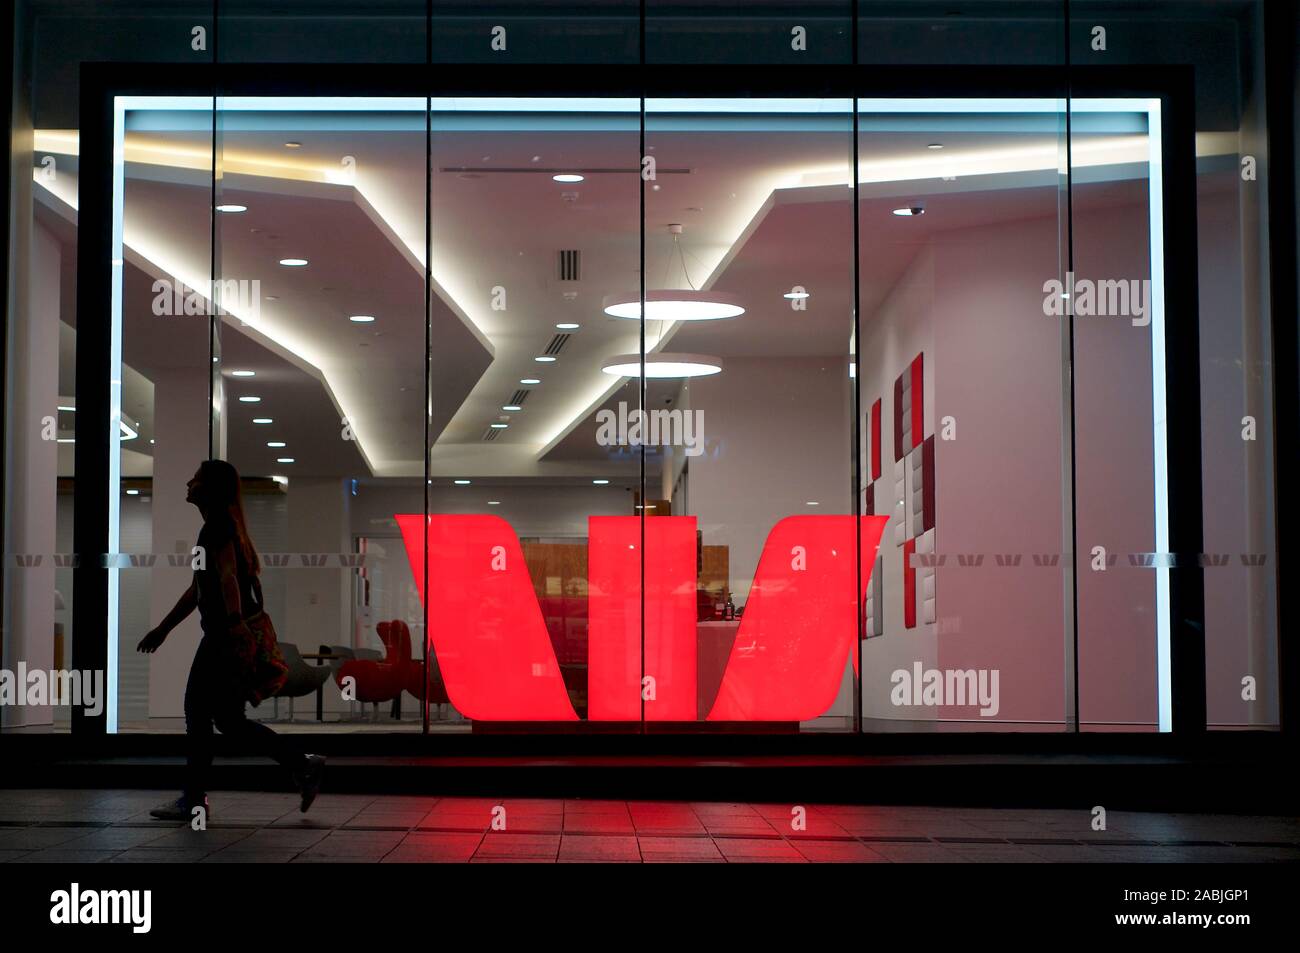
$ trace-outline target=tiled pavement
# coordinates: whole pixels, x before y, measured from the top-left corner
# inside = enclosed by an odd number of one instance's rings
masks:
[[[155,790],[0,790],[0,863],[51,862],[275,863],[348,862],[1088,862],[1300,862],[1300,820],[1293,818],[1111,812],[1106,831],[1092,831],[1089,811],[806,805],[805,829],[794,830],[792,805],[454,798],[322,794],[308,815],[301,815],[291,794],[234,792],[213,794],[211,823],[205,832],[149,818],[148,809],[172,796]],[[503,807],[505,830],[491,827]]]

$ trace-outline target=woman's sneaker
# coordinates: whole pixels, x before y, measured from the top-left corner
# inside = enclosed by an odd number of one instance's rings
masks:
[[[294,775],[301,794],[300,812],[307,812],[319,792],[326,758],[320,755],[308,754],[305,758],[305,767],[299,772]]]
[[[192,803],[183,796],[149,811],[152,817],[162,820],[190,822],[194,818],[193,809],[200,806],[203,810],[205,819],[210,817],[208,798],[204,797],[201,802]]]

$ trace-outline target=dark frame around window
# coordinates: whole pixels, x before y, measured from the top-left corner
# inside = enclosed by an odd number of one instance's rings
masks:
[[[494,95],[566,96],[693,97],[705,90],[717,97],[1040,97],[1145,96],[1162,101],[1165,261],[1196,263],[1195,147],[1191,68],[1060,67],[809,67],[754,71],[712,65],[683,69],[653,66],[602,67],[466,66],[432,72],[423,66],[365,65],[203,65],[86,63],[82,65],[76,381],[77,398],[89,406],[109,405],[109,323],[103,318],[111,291],[112,151],[114,97],[125,95],[489,96]],[[1167,378],[1170,546],[1177,562],[1170,572],[1171,656],[1173,731],[1152,737],[1157,748],[1205,736],[1205,664],[1203,572],[1196,557],[1202,551],[1200,414],[1176,409],[1200,407],[1197,282],[1168,281]],[[75,449],[74,551],[82,555],[74,574],[74,668],[107,670],[108,571],[95,555],[107,552],[109,516],[106,495],[110,445],[107,414],[83,414]],[[888,741],[864,733],[856,731],[839,735],[795,735],[791,750],[852,752],[884,745],[909,749],[916,735]],[[81,737],[105,734],[107,719],[74,708],[72,732]],[[1296,381],[1295,348],[1276,354],[1278,391]],[[719,743],[716,737],[654,735],[675,750]],[[1100,743],[1078,733],[1077,709],[1072,729],[1051,735],[1052,741],[1090,748]],[[1278,413],[1278,447],[1294,446],[1295,415]],[[991,734],[972,733],[948,737],[944,743],[959,747],[989,744]],[[1295,207],[1277,208],[1278,196],[1270,194],[1271,213],[1294,226]],[[1024,735],[1006,732],[1015,740],[995,742],[1012,750],[1038,746]],[[1284,669],[1283,700],[1294,685],[1294,662]],[[1285,273],[1285,247],[1275,247],[1275,276]],[[1295,319],[1274,302],[1274,328]],[[632,742],[625,734],[609,741],[614,751]],[[1110,735],[1102,750],[1112,750],[1123,736]],[[749,738],[759,751],[775,738]],[[1279,577],[1279,592],[1292,589]]]

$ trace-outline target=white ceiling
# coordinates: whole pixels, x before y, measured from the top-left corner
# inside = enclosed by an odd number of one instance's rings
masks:
[[[636,463],[595,447],[593,411],[626,398],[635,407],[635,387],[599,371],[604,357],[638,350],[639,325],[602,314],[603,296],[637,289],[640,246],[639,130],[614,117],[605,128],[546,128],[546,123],[447,128],[434,135],[429,183],[433,287],[431,371],[434,475],[568,479],[634,473]],[[233,317],[222,327],[223,368],[256,370],[253,380],[226,379],[230,394],[257,393],[262,404],[229,404],[231,460],[252,473],[276,472],[275,454],[294,455],[293,473],[338,476],[410,476],[421,474],[424,433],[424,133],[395,123],[351,121],[330,129],[331,116],[264,116],[273,128],[222,131],[222,153],[231,157],[218,201],[247,205],[245,213],[218,215],[218,274],[261,281],[260,315],[245,328]],[[743,295],[748,313],[736,319],[646,330],[649,345],[722,356],[848,356],[853,314],[851,135],[834,120],[810,128],[773,131],[703,120],[646,130],[646,147],[662,171],[645,191],[645,256],[649,288],[687,286],[665,226],[681,222],[690,285]],[[206,371],[208,346],[201,319],[154,317],[150,284],[159,275],[206,276],[210,265],[210,189],[199,132],[141,133],[135,140],[178,151],[174,164],[129,162],[124,214],[129,267],[124,292],[123,361],[146,377],[177,366]],[[866,322],[920,247],[936,233],[986,222],[1057,215],[1057,177],[1053,168],[872,183],[858,208],[862,320]],[[940,139],[953,160],[1024,148],[1056,148],[1054,134],[1003,130],[984,131],[880,130],[861,134],[860,162],[933,161],[925,145]],[[1115,167],[1120,186],[1102,187],[1075,201],[1128,201],[1141,194],[1130,167]],[[554,364],[534,363],[563,321],[580,323]],[[582,251],[582,280],[561,283],[556,271],[559,249]],[[499,409],[530,375],[543,379],[515,415]],[[575,186],[554,183],[547,169],[602,169]],[[781,296],[796,284],[812,293],[803,312]],[[918,219],[892,216],[891,208],[919,202],[928,212]],[[361,446],[340,440],[340,415],[350,416]],[[491,442],[482,440],[489,423],[503,419],[511,425]],[[676,384],[654,384],[651,404],[673,395]],[[275,417],[275,436],[249,422],[254,415]],[[283,257],[307,258],[305,269],[277,265]],[[355,159],[355,177],[340,176],[345,155]],[[372,325],[348,322],[355,312],[377,316]],[[492,308],[497,288],[505,290],[505,310]],[[265,439],[284,439],[287,450],[265,449]]]

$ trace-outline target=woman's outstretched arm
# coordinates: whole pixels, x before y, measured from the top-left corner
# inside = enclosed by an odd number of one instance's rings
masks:
[[[151,653],[161,646],[170,632],[194,611],[197,606],[197,591],[195,585],[192,581],[159,626],[147,633],[138,645],[137,650],[146,653]]]

